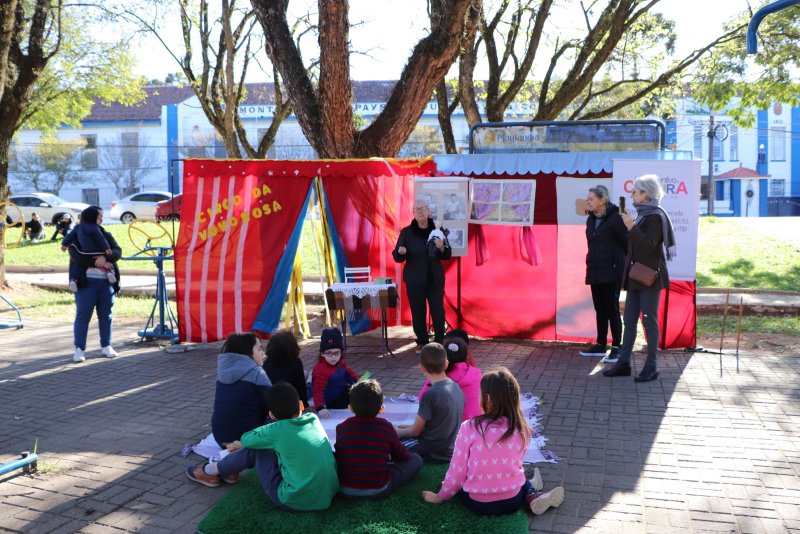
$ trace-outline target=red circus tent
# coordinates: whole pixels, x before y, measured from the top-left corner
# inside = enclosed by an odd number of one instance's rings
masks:
[[[340,273],[344,266],[370,266],[374,277],[390,277],[398,282],[401,299],[401,323],[411,324],[402,281],[402,267],[392,260],[391,253],[401,228],[410,223],[414,194],[413,178],[446,175],[506,178],[522,177],[536,180],[535,223],[530,227],[469,225],[469,256],[447,262],[446,312],[449,325],[461,325],[472,334],[483,337],[513,337],[543,340],[589,340],[587,336],[560,329],[560,320],[585,312],[586,302],[559,300],[559,293],[569,294],[583,285],[585,242],[582,233],[558,223],[557,179],[564,174],[579,178],[603,179],[611,176],[613,158],[666,159],[665,152],[627,152],[623,153],[589,153],[438,156],[422,160],[348,160],[288,161],[188,160],[184,166],[184,198],[175,257],[181,341],[210,341],[222,339],[230,332],[277,325],[290,274],[286,267],[293,259],[299,227],[303,220],[313,178],[321,177]],[[694,280],[674,281],[668,296],[662,298],[662,311],[669,311],[661,344],[668,348],[694,345]],[[461,271],[461,317],[458,316],[458,267]],[[266,216],[265,206],[281,206]],[[482,256],[481,266],[474,261],[478,251]]]

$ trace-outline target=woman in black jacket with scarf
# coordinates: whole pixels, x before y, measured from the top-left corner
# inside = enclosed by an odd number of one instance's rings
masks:
[[[639,375],[635,379],[636,383],[658,379],[657,358],[659,337],[658,313],[661,289],[669,287],[669,278],[665,261],[675,256],[675,241],[672,225],[668,215],[658,204],[664,194],[659,177],[651,174],[638,177],[634,181],[631,195],[637,214],[635,221],[627,214],[621,215],[628,230],[628,253],[626,258],[623,285],[627,292],[624,314],[624,334],[618,362],[610,369],[602,373],[609,377],[631,375],[631,362],[633,346],[637,335],[637,325],[640,314],[647,338],[647,357]],[[636,261],[658,272],[654,283],[650,286],[643,285],[627,276],[631,267]]]
[[[426,299],[432,319],[434,330],[434,341],[441,343],[444,337],[445,319],[443,300],[445,281],[444,270],[440,260],[450,258],[453,252],[446,240],[434,237],[429,247],[429,236],[436,226],[430,215],[430,209],[426,201],[416,200],[413,210],[414,219],[409,226],[402,229],[393,252],[393,258],[398,262],[405,262],[403,277],[412,317],[412,323],[417,345],[415,350],[418,354],[428,341]]]
[[[586,206],[588,212],[586,235],[588,248],[586,258],[586,284],[591,286],[592,299],[596,314],[597,334],[596,343],[579,353],[584,356],[606,356],[606,349],[609,326],[611,330],[612,342],[611,353],[602,361],[616,363],[622,339],[622,322],[620,316],[619,303],[625,255],[627,246],[627,230],[620,215],[618,207],[611,203],[608,190],[605,186],[599,185],[589,189]]]

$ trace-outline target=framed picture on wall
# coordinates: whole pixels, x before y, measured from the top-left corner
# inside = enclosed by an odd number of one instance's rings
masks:
[[[536,184],[535,180],[504,180],[472,179],[471,184],[471,205],[469,222],[477,224],[489,224],[523,226],[531,226],[534,221],[534,211]]]
[[[469,203],[469,177],[445,177],[432,178],[416,178],[414,183],[415,189],[415,201],[425,201],[430,208],[431,216],[434,220],[437,227],[442,227],[448,230],[448,240],[454,257],[468,255],[468,223]]]

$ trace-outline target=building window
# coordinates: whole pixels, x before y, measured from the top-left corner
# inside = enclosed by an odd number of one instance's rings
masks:
[[[718,141],[720,140],[715,139],[713,145],[713,161],[724,161],[724,152],[723,147],[724,149],[723,141]]]
[[[770,187],[769,196],[774,197],[779,196],[784,196],[785,186],[785,179],[770,179]]]
[[[138,132],[123,132],[120,136],[121,144],[123,168],[132,169],[138,168],[139,164]]]
[[[99,205],[100,199],[99,193],[99,189],[82,189],[82,202],[87,204],[94,205]]]
[[[89,135],[80,135],[85,144],[81,156],[81,164],[83,169],[90,170],[98,168],[97,143],[97,136],[93,134]]]
[[[704,130],[703,125],[695,124],[694,127],[694,158],[702,158],[703,152],[703,148]]]
[[[769,142],[770,158],[773,161],[784,161],[786,158],[786,130],[785,126],[772,126],[770,129],[770,138]]]
[[[737,125],[731,124],[729,130],[729,157],[730,161],[738,161],[738,130]]]

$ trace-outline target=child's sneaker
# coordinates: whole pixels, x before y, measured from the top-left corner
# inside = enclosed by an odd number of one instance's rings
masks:
[[[85,361],[84,350],[81,349],[77,347],[76,346],[73,357],[73,362],[76,363],[80,363]]]
[[[195,466],[191,466],[186,470],[186,474],[189,479],[206,486],[214,488],[219,487],[222,483],[219,476],[215,475],[206,475],[203,468],[203,464]]]
[[[70,280],[69,284],[68,285],[68,290],[73,293],[77,293],[78,289],[77,284],[75,280]]]
[[[117,356],[118,354],[110,345],[102,348],[102,354],[107,358],[113,358]]]
[[[564,500],[564,488],[559,486],[548,492],[542,493],[535,493],[527,497],[526,498],[531,510],[534,515],[540,515],[552,507],[557,509]]]
[[[117,279],[113,271],[113,270],[107,272],[107,278],[109,283],[111,284],[115,284],[117,281]]]

